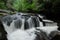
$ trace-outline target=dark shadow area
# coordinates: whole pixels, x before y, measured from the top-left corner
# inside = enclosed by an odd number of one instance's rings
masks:
[[[7,40],[6,35],[7,34],[2,24],[1,19],[0,20],[0,40]]]
[[[60,35],[56,35],[56,36],[51,39],[53,40],[60,40]]]

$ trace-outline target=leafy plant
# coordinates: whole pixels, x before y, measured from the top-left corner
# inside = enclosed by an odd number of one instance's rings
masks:
[[[25,0],[15,0],[13,3],[13,8],[14,8],[18,11],[25,11],[25,12],[29,11],[29,9],[33,10],[34,11],[39,11],[39,8],[42,7],[42,3],[41,6],[38,2],[38,0],[32,0],[29,4],[29,1]]]
[[[58,5],[56,4],[60,2],[60,0],[11,0],[10,4],[12,5],[12,9],[10,8],[12,10],[13,9],[20,12],[30,12],[28,11],[33,12],[31,11],[37,12],[41,11],[41,8],[42,10],[45,6],[44,7],[45,3],[49,4],[46,2],[52,2],[53,6],[54,7],[56,7],[54,5]],[[8,9],[9,5],[7,8],[4,2],[4,0],[0,0],[0,9]],[[46,6],[48,6],[47,4]],[[8,1],[9,1],[10,0],[8,0]],[[58,2],[57,3],[57,1],[58,1]],[[54,9],[54,10],[55,10],[56,9]]]

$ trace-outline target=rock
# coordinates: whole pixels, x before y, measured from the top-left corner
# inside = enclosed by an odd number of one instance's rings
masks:
[[[7,34],[2,24],[1,19],[0,20],[0,40],[7,40],[6,35]]]

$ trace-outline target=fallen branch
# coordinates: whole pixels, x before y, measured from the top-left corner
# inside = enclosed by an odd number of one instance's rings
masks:
[[[0,9],[0,12],[5,13],[9,13],[13,11],[7,10]]]
[[[6,10],[0,9],[0,15],[5,15],[14,14],[17,13],[9,10]]]

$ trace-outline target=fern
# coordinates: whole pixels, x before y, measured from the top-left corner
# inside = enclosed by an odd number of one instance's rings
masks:
[[[29,11],[29,9],[33,10],[34,11],[39,11],[39,9],[42,5],[41,6],[38,2],[38,0],[32,0],[31,4],[30,2],[29,4],[29,0],[28,1],[26,0],[15,0],[13,3],[13,9],[14,7],[17,11],[21,11],[25,12]]]

